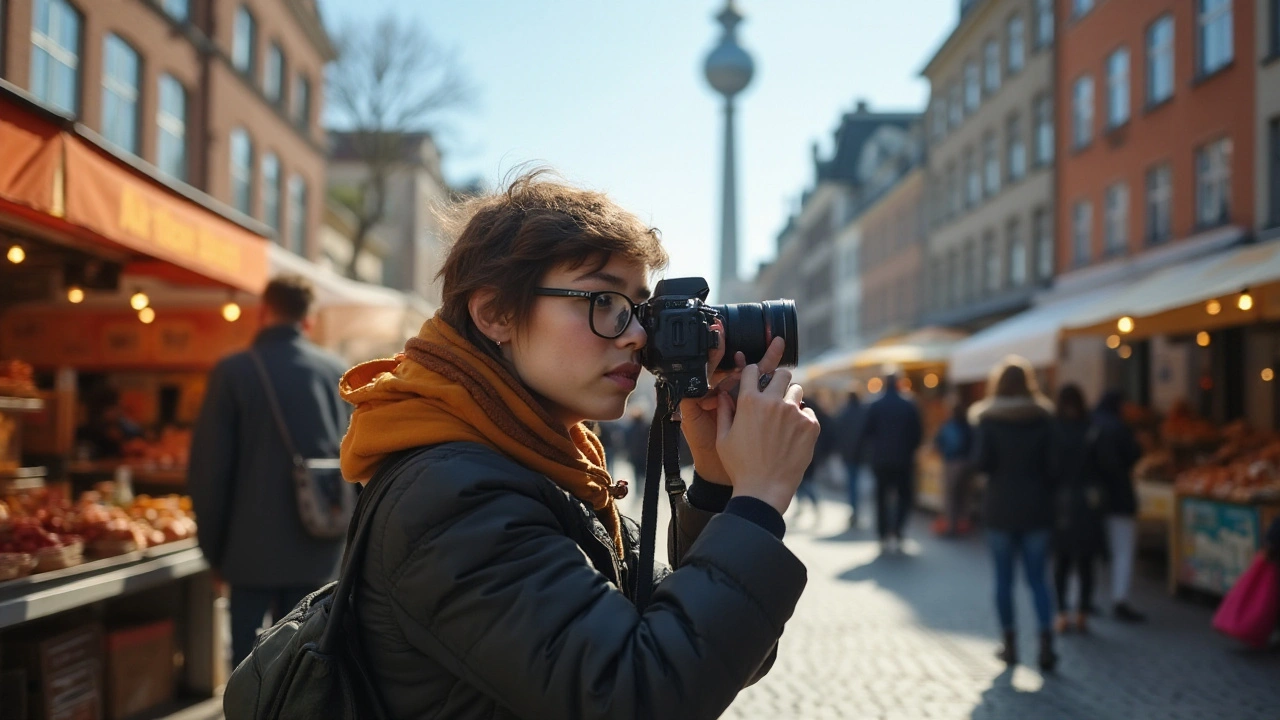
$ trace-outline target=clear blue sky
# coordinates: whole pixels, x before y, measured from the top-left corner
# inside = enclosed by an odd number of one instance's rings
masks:
[[[456,183],[478,178],[491,187],[510,167],[529,160],[549,164],[577,184],[603,190],[661,230],[673,260],[668,276],[705,275],[715,285],[718,257],[722,101],[705,83],[701,64],[720,34],[713,17],[723,0],[319,0],[330,29],[389,11],[424,25],[437,41],[453,49],[479,93],[473,108],[456,118],[442,137],[446,176]],[[756,77],[738,101],[740,274],[752,277],[759,262],[772,257],[775,237],[802,190],[812,183],[811,143],[818,141],[825,156],[840,115],[864,97],[874,110],[921,110],[929,89],[917,74],[957,21],[958,0],[738,0],[745,19],[738,38],[756,61]]]

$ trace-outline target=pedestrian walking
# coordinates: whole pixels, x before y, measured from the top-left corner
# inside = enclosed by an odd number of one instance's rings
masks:
[[[1105,493],[1094,463],[1095,433],[1081,389],[1072,383],[1061,387],[1057,402],[1056,437],[1059,458],[1054,541],[1055,552],[1054,573],[1058,612],[1054,629],[1059,633],[1074,631],[1087,632],[1087,616],[1093,607],[1094,565],[1105,548]],[[1068,589],[1073,576],[1078,579],[1079,595],[1073,613],[1069,614]]]
[[[883,551],[894,551],[901,547],[905,525],[913,507],[915,459],[916,452],[921,443],[923,430],[920,414],[914,403],[901,395],[896,374],[890,373],[884,379],[884,394],[868,407],[855,447],[854,456],[860,456],[864,448],[870,449],[872,467],[876,482],[877,529]]]
[[[797,518],[802,514],[804,505],[799,500],[807,501],[813,512],[815,527],[821,525],[821,509],[818,477],[826,464],[830,460],[835,438],[834,422],[817,402],[807,402],[802,405],[812,410],[820,426],[819,436],[815,446],[812,459],[806,468],[796,494],[797,504]]]
[[[934,440],[935,447],[943,459],[944,469],[944,511],[945,523],[943,535],[956,536],[969,531],[968,511],[971,470],[970,465],[973,432],[968,420],[968,407],[958,395],[953,402],[951,417],[939,428]]]
[[[1039,392],[1032,367],[1023,357],[1011,356],[993,370],[985,399],[972,407],[969,418],[976,427],[973,467],[987,476],[984,517],[995,570],[995,595],[997,612],[1004,639],[998,656],[1012,666],[1018,659],[1013,593],[1015,562],[1021,557],[1027,583],[1032,593],[1040,640],[1038,664],[1046,672],[1055,668],[1057,657],[1053,649],[1052,604],[1047,567],[1053,524],[1055,442],[1052,403]]]
[[[351,409],[339,397],[338,384],[347,364],[313,344],[305,336],[315,292],[307,280],[297,276],[282,276],[270,281],[262,296],[261,327],[249,350],[224,358],[212,370],[192,441],[187,483],[199,524],[198,541],[209,564],[229,586],[233,660],[236,665],[247,656],[266,617],[275,622],[306,595],[335,577],[343,547],[343,538],[317,538],[308,532],[301,517],[294,479],[294,452],[305,458],[337,458]],[[290,437],[286,442],[275,420],[275,411],[256,362],[261,361]]]
[[[1131,473],[1141,455],[1141,449],[1133,433],[1121,416],[1124,399],[1119,391],[1108,391],[1101,399],[1095,411],[1093,420],[1096,427],[1096,440],[1095,455],[1098,472],[1104,484],[1108,507],[1106,523],[1111,565],[1111,581],[1112,609],[1114,617],[1124,622],[1142,622],[1146,617],[1130,605],[1129,595],[1136,552],[1138,503]]]
[[[368,673],[390,717],[579,718],[640,717],[719,718],[739,691],[765,673],[805,583],[805,566],[782,544],[783,517],[812,453],[819,430],[788,370],[777,368],[785,347],[776,337],[760,362],[716,379],[712,394],[683,402],[679,411],[696,470],[687,494],[677,497],[668,550],[673,570],[656,572],[654,602],[639,610],[634,603],[648,574],[641,567],[637,525],[618,514],[619,490],[604,468],[599,443],[582,422],[620,418],[641,371],[637,358],[648,340],[633,308],[650,293],[647,280],[667,259],[656,233],[603,195],[547,180],[536,173],[519,177],[503,192],[469,200],[461,232],[442,265],[442,308],[407,345],[403,360],[366,362],[344,376],[344,397],[356,406],[342,449],[343,475],[354,481],[367,481],[388,458],[414,453],[384,477],[386,496],[369,518],[370,542],[353,608]],[[724,351],[716,348],[708,359],[714,369]],[[732,403],[726,388],[742,385]]]
[[[860,471],[863,459],[859,456],[857,444],[864,412],[860,398],[856,392],[851,390],[848,394],[846,402],[835,422],[833,445],[839,452],[845,468],[847,479],[847,490],[850,509],[849,525],[851,529],[858,527],[858,520],[860,500]]]

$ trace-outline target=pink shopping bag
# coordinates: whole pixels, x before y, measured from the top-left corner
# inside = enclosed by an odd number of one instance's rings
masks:
[[[1250,566],[1240,577],[1224,598],[1213,619],[1213,627],[1220,632],[1237,639],[1252,647],[1259,648],[1265,647],[1277,623],[1277,616],[1280,611],[1280,569],[1266,558],[1265,554],[1259,553]]]

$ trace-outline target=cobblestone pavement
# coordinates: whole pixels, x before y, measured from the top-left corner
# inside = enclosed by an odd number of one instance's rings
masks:
[[[826,718],[1096,720],[1280,719],[1280,652],[1248,652],[1210,630],[1211,607],[1169,597],[1155,574],[1136,581],[1133,604],[1150,616],[1146,624],[1124,625],[1104,616],[1094,619],[1090,635],[1059,638],[1059,671],[1046,677],[1033,667],[1037,640],[1029,630],[1020,640],[1021,655],[1032,662],[1008,671],[994,656],[997,640],[988,561],[981,539],[945,540],[930,537],[921,517],[913,525],[905,554],[881,556],[872,529],[847,530],[847,505],[825,500],[818,523],[809,508],[789,512],[786,542],[809,567],[808,587],[783,637],[778,662],[767,677],[741,694],[724,717],[748,720],[820,720]],[[1020,586],[1016,596],[1020,628],[1034,628],[1028,592]],[[1105,579],[1098,590],[1098,600],[1108,597]]]

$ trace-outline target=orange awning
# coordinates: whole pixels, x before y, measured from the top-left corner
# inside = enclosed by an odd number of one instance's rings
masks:
[[[185,283],[213,283],[259,294],[268,281],[268,240],[170,189],[78,136],[57,128],[55,124],[0,98],[0,200],[0,208],[17,211],[26,218],[91,242],[98,242],[136,256],[127,271],[167,278]]]

